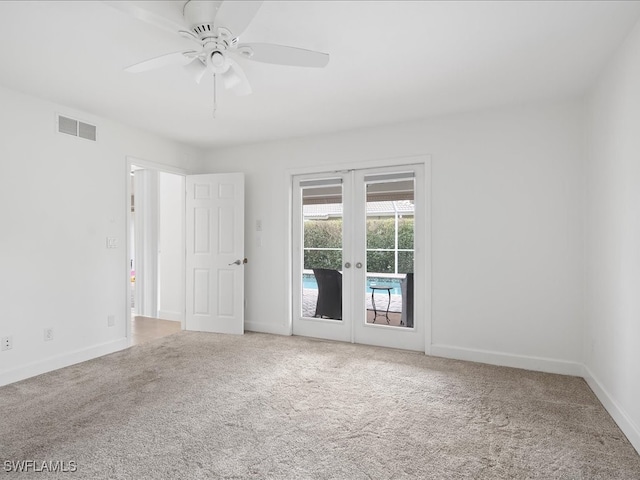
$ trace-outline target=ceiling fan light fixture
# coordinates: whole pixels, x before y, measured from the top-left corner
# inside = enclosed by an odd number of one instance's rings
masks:
[[[220,51],[216,50],[211,53],[208,57],[208,61],[212,68],[216,70],[220,70],[225,66],[226,60],[224,53]]]
[[[132,73],[145,71],[173,64],[182,64],[198,84],[208,71],[214,76],[214,92],[216,75],[222,76],[225,87],[237,95],[248,95],[253,91],[242,67],[236,60],[240,59],[279,65],[322,68],[326,66],[329,60],[329,54],[295,47],[264,43],[239,44],[239,38],[253,20],[264,0],[187,0],[183,7],[183,15],[184,23],[176,29],[179,35],[198,44],[198,49],[167,54],[129,66],[125,70]],[[214,112],[216,105],[214,93]]]

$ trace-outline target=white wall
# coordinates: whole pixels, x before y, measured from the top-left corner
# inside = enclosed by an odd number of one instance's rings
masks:
[[[13,350],[0,352],[0,385],[121,348],[125,346],[126,281],[128,258],[126,247],[126,225],[129,219],[126,209],[126,156],[189,168],[199,158],[200,152],[122,125],[0,87],[0,337],[13,336]],[[98,125],[98,142],[91,142],[55,132],[55,112]],[[54,328],[54,341],[44,343],[42,336],[45,328]],[[106,249],[106,236],[118,238],[118,249]],[[115,315],[116,326],[107,327],[107,315]]]
[[[288,302],[285,293],[289,205],[286,178],[288,169],[424,154],[432,155],[432,330],[434,354],[568,373],[579,373],[582,355],[583,231],[583,112],[579,102],[506,109],[309,138],[261,144],[210,152],[202,170],[213,172],[246,172],[246,219],[248,264],[246,268],[247,329],[283,333],[289,331]],[[255,225],[257,218],[263,221],[262,247],[257,247]]]
[[[640,452],[640,22],[632,31],[624,44],[603,74],[591,99],[588,112],[590,148],[587,175],[587,281],[586,288],[585,363],[587,370],[587,379],[636,448]]]
[[[185,265],[185,249],[183,233],[183,229],[185,206],[185,180],[183,176],[168,173],[160,171],[159,178],[159,213],[160,217],[159,238],[159,317],[168,320],[180,321],[184,319],[185,305],[185,281],[184,277]]]

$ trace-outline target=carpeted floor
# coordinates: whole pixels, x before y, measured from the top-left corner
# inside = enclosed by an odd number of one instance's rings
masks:
[[[53,474],[5,472],[6,462],[22,460],[76,462],[76,473],[58,474],[56,478],[107,479],[325,478],[349,479],[419,478],[424,479],[553,479],[640,479],[640,458],[582,379],[429,357],[420,354],[380,348],[260,334],[236,336],[183,332],[127,350],[0,388],[0,478],[47,478]]]

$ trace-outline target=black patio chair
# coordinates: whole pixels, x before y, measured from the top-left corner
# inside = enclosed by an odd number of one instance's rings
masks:
[[[315,313],[315,317],[323,317],[340,320],[342,319],[342,275],[339,271],[330,269],[313,269],[314,274],[318,287],[318,295]]]
[[[401,324],[411,328],[414,323],[414,273],[407,273],[405,277],[401,282],[402,303]]]

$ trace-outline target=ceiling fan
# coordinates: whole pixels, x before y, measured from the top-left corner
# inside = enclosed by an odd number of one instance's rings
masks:
[[[216,0],[187,0],[182,9],[182,29],[178,29],[177,33],[195,43],[198,48],[166,54],[124,68],[126,72],[136,73],[171,65],[182,65],[193,77],[198,84],[207,73],[220,76],[226,89],[238,95],[247,95],[252,91],[248,80],[237,59],[241,59],[281,65],[322,68],[326,66],[329,60],[329,55],[325,53],[287,46],[265,43],[239,43],[239,37],[249,25],[263,3],[262,1]],[[158,24],[152,13],[139,9],[128,11],[142,20]],[[126,2],[117,2],[122,10]],[[214,113],[215,111],[215,79],[214,81]],[[172,22],[164,22],[164,27]]]

